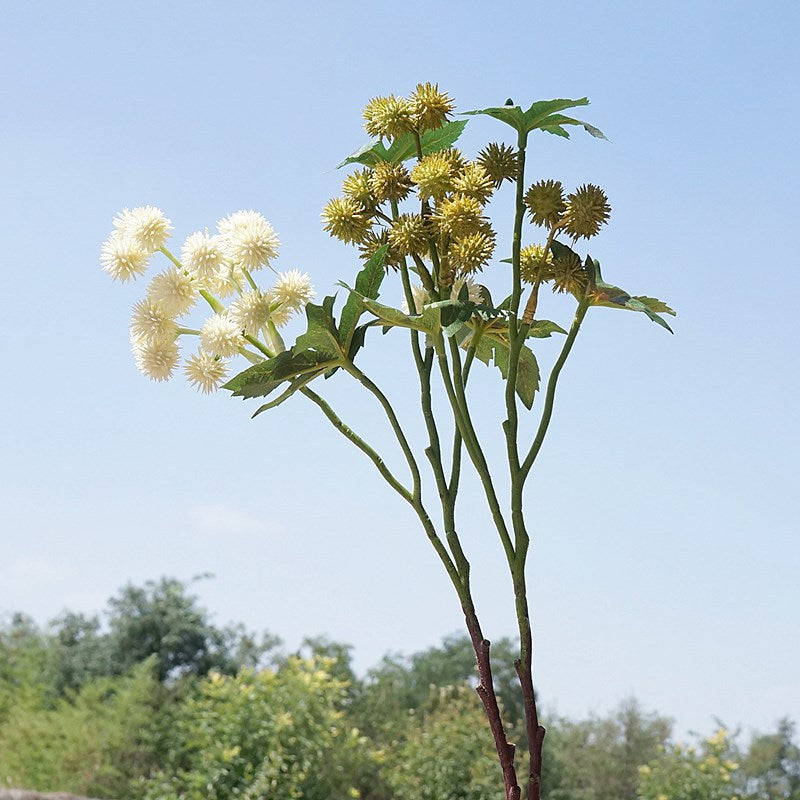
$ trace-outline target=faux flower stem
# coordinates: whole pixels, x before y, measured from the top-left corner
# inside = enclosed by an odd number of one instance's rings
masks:
[[[542,416],[535,436],[529,451],[522,464],[521,469],[523,480],[527,479],[529,473],[541,448],[551,420],[554,400],[558,379],[571,350],[590,305],[585,299],[578,307],[572,324],[560,353],[551,371],[546,389]]]
[[[225,307],[205,289],[201,289],[199,293],[214,311],[219,314],[225,313]]]
[[[275,353],[265,346],[261,341],[249,334],[245,334],[244,339],[254,346],[268,358],[274,357]]]
[[[465,445],[483,486],[494,522],[499,534],[509,564],[513,562],[513,547],[497,496],[485,456],[479,444],[465,404],[465,397],[458,345],[451,339],[451,357],[458,363],[453,365],[454,375],[452,379],[448,366],[443,334],[438,330],[433,336],[441,373],[451,407]]]
[[[181,263],[172,253],[169,249],[162,245],[159,249],[178,269],[183,270],[183,267]]]
[[[518,314],[522,291],[520,261],[522,230],[525,209],[524,200],[524,184],[525,160],[527,141],[527,132],[519,131],[518,139],[517,168],[515,215],[512,243],[512,261],[513,277],[512,296],[510,308],[512,322],[516,327],[516,318]]]
[[[391,472],[380,455],[362,438],[343,422],[324,398],[308,387],[304,387],[299,391],[317,405],[336,429],[370,458],[380,474],[399,495],[408,502],[413,504],[413,497],[411,491],[404,487],[400,482]]]

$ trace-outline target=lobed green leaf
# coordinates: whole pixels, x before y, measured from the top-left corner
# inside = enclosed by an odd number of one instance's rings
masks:
[[[548,338],[554,333],[558,333],[566,335],[567,331],[555,322],[547,320],[535,320],[531,325],[527,335],[528,338]]]
[[[260,406],[253,414],[253,418],[266,411],[278,406],[321,374],[322,370],[318,370],[301,375],[289,382],[288,387],[276,398],[271,401]]]
[[[408,133],[395,139],[387,149],[382,140],[374,140],[362,146],[337,166],[339,168],[356,163],[369,167],[374,167],[377,163],[384,162],[399,163],[408,160],[417,156],[416,140],[412,133]],[[421,146],[423,155],[449,148],[458,140],[467,124],[467,120],[456,120],[444,124],[441,128],[424,131],[421,136]]]
[[[488,365],[492,362],[498,367],[503,378],[507,380],[510,352],[508,337],[501,332],[493,330],[485,330],[479,340],[475,350],[475,356]],[[523,344],[517,369],[516,393],[527,409],[531,410],[534,400],[535,394],[539,387],[540,375],[537,359],[531,349]],[[462,343],[462,347],[468,347],[470,343],[470,337]]]
[[[233,396],[247,398],[267,396],[283,382],[308,373],[316,373],[322,368],[336,363],[319,358],[313,351],[297,352],[292,348],[247,369],[235,376],[222,387],[232,392]]]
[[[305,307],[308,324],[306,332],[297,338],[293,350],[299,354],[307,352],[316,354],[319,360],[327,361],[338,360],[343,353],[339,343],[339,336],[333,316],[334,296],[326,296],[321,305],[309,303]]]
[[[355,284],[355,290],[359,295],[373,299],[377,299],[382,281],[385,275],[384,263],[389,244],[381,246],[365,264],[356,277]],[[351,293],[348,298],[342,310],[339,325],[339,341],[343,351],[349,352],[351,347],[351,341],[359,319],[364,311],[363,304],[357,294]]]

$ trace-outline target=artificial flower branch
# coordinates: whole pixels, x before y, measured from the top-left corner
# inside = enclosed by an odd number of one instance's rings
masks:
[[[101,250],[101,265],[112,278],[123,283],[143,275],[156,251],[167,257],[171,267],[151,279],[145,298],[134,306],[129,337],[137,369],[155,381],[169,380],[181,363],[180,340],[188,335],[199,341],[199,350],[184,360],[183,370],[190,384],[205,394],[222,387],[243,398],[268,398],[255,415],[301,394],[312,402],[340,434],[367,456],[388,486],[410,505],[456,591],[476,657],[480,696],[496,749],[506,800],[521,800],[515,754],[493,684],[490,644],[481,628],[471,591],[471,566],[459,536],[456,511],[463,464],[470,464],[479,480],[508,565],[519,637],[519,655],[515,665],[523,704],[528,760],[525,800],[540,800],[544,729],[539,722],[532,670],[533,647],[526,575],[530,536],[523,506],[524,489],[551,423],[558,380],[589,308],[596,305],[640,312],[669,330],[662,313],[675,313],[658,299],[630,294],[603,281],[598,260],[577,254],[578,240],[594,238],[609,218],[610,210],[604,190],[586,183],[567,195],[560,181],[542,178],[526,189],[526,156],[530,135],[537,130],[567,138],[570,127],[581,127],[597,138],[605,138],[595,127],[560,112],[589,103],[587,99],[539,101],[525,110],[511,103],[466,113],[491,117],[515,129],[516,147],[492,141],[471,161],[454,146],[467,121],[451,119],[454,101],[434,84],[424,83],[407,98],[392,96],[373,98],[364,109],[365,129],[375,139],[339,165],[358,165],[344,180],[342,196],[329,200],[322,213],[324,229],[344,243],[358,248],[362,264],[339,312],[333,295],[316,304],[309,276],[296,270],[277,272],[274,266],[280,243],[270,223],[257,211],[240,211],[218,220],[216,231],[200,230],[187,236],[178,259],[166,246],[173,224],[153,206],[122,210]],[[427,441],[424,450],[441,509],[441,535],[423,500],[423,459],[416,454],[388,396],[355,362],[372,326],[407,328]],[[351,428],[309,384],[338,372],[345,374],[373,395],[387,420],[409,471],[410,487],[400,480],[373,446]],[[476,360],[497,366],[504,381],[502,429],[510,487],[509,507],[501,503],[486,453],[475,425],[466,387]],[[520,403],[531,411],[539,389],[539,367],[531,343],[557,333],[566,338],[547,379],[538,426],[530,446],[522,459],[519,438]],[[488,202],[506,181],[516,185],[511,245],[510,272],[492,264],[498,235],[487,213]],[[537,317],[539,293],[545,284],[578,303],[569,331]],[[378,302],[380,290],[398,272],[404,310]],[[306,329],[288,347],[280,331],[304,314]],[[213,314],[197,327],[185,320],[202,298]],[[527,220],[545,231],[545,243],[523,246]],[[441,425],[433,395],[443,393],[451,427]],[[254,273],[265,267],[275,273],[272,287],[261,289]],[[230,363],[240,354],[253,365],[229,378]],[[444,457],[443,435],[453,433],[449,460]],[[508,296],[500,303],[493,301],[489,287]]]

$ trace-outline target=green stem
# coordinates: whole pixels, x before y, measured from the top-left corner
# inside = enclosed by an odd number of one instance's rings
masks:
[[[546,390],[544,406],[539,425],[531,447],[521,466],[522,481],[525,481],[541,448],[551,420],[554,400],[558,379],[576,338],[590,305],[587,301],[582,301],[578,307],[572,325],[559,355],[550,374]]]
[[[410,504],[417,514],[427,535],[444,566],[462,604],[471,602],[470,598],[466,595],[457,569],[439,536],[423,505],[418,490],[410,491],[396,479],[377,452],[347,425],[343,422],[324,399],[308,387],[299,390],[319,407],[338,431],[354,444],[372,460],[379,472],[394,490]]]
[[[226,310],[223,304],[212,295],[206,289],[202,289],[198,292],[203,298],[216,313],[221,314]]]
[[[181,327],[177,327],[177,335],[192,335],[199,336],[201,332],[199,330]]]
[[[268,358],[272,358],[276,354],[271,351],[261,342],[255,337],[246,333],[243,338],[250,343],[265,355]]]
[[[251,274],[248,270],[243,268],[244,275],[250,286],[254,291],[258,291],[258,287]]]
[[[450,491],[446,479],[441,454],[441,444],[432,404],[431,381],[432,349],[423,357],[419,339],[419,332],[412,330],[410,334],[411,346],[420,386],[420,402],[429,440],[429,446],[425,449],[435,480],[441,504],[445,534],[466,591],[469,592],[469,576],[470,566],[457,535],[455,524],[455,513],[456,491]],[[405,256],[401,264],[401,278],[409,310],[415,311],[413,294]],[[392,200],[392,212],[395,219],[398,215],[397,203]],[[453,469],[458,469],[458,465],[454,462]]]
[[[457,343],[450,338],[450,349],[453,362],[453,377],[451,378],[448,366],[443,337],[441,331],[436,331],[433,337],[440,369],[452,410],[465,445],[483,486],[494,522],[499,534],[509,564],[513,563],[514,553],[513,547],[499,503],[486,459],[472,424],[465,396],[460,356]]]
[[[525,211],[524,196],[525,159],[527,142],[527,132],[521,131],[518,134],[518,171],[516,185],[515,217],[512,244],[512,259],[513,277],[512,296],[510,308],[512,317],[515,325],[519,310],[522,289],[521,280],[520,258],[523,220]]]
[[[320,408],[328,419],[338,431],[369,457],[376,467],[381,475],[394,490],[410,504],[413,500],[412,493],[397,480],[378,453],[369,444],[342,421],[325,399],[308,387],[303,387],[300,391]]]
[[[400,447],[405,457],[412,476],[413,486],[413,497],[421,498],[422,484],[418,464],[394,410],[389,400],[374,382],[369,379],[360,369],[351,362],[343,360],[341,365],[344,370],[358,381],[375,396],[384,410]]]
[[[179,260],[173,255],[169,249],[163,246],[158,249],[177,267],[183,271],[183,266]]]
[[[460,479],[461,453],[462,452],[463,440],[457,425],[454,427],[453,446],[450,479],[448,485],[448,493],[455,497],[457,493]],[[484,330],[482,326],[478,326],[473,334],[466,356],[463,369],[463,378],[465,389],[467,384],[471,367],[474,360],[476,349]]]

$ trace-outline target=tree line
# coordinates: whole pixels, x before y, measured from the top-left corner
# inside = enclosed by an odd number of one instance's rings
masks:
[[[140,586],[128,585],[108,601],[103,618],[66,612],[43,627],[17,612],[0,624],[0,786],[126,800],[336,800],[489,800],[497,796],[497,761],[476,693],[474,655],[467,636],[448,636],[441,645],[407,656],[387,655],[362,678],[354,674],[350,646],[321,637],[307,638],[297,652],[287,652],[275,636],[251,633],[242,626],[217,627],[187,584],[169,577]],[[689,743],[675,742],[670,720],[628,699],[611,714],[580,720],[548,715],[544,783],[545,800],[800,800],[800,756],[794,723],[788,717],[746,741],[721,726]],[[513,667],[516,644],[505,638],[494,643],[496,687],[516,740],[524,745],[524,727]]]

